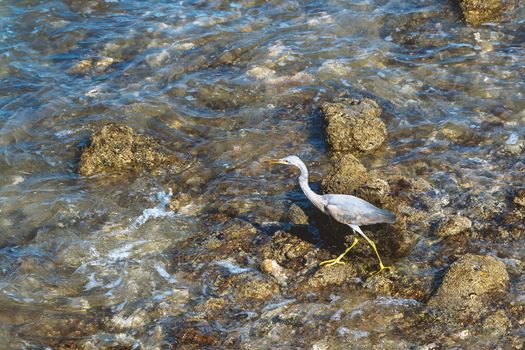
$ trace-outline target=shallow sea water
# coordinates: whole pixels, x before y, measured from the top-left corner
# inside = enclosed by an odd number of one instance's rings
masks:
[[[68,344],[86,348],[169,348],[173,342],[169,328],[177,325],[173,320],[190,311],[188,305],[206,295],[206,283],[179,272],[170,259],[179,242],[215,225],[211,214],[219,212],[251,222],[267,235],[286,225],[285,211],[293,202],[308,206],[290,171],[266,167],[263,160],[295,153],[311,168],[311,181],[315,184],[327,169],[329,156],[317,103],[346,93],[372,96],[382,105],[390,139],[380,155],[362,158],[368,169],[422,176],[435,187],[444,215],[484,205],[494,210],[518,188],[523,186],[525,163],[524,9],[518,7],[506,23],[469,27],[463,23],[457,8],[447,0],[400,1],[390,0],[336,1],[14,1],[0,2],[0,343],[7,349],[41,349]],[[414,345],[394,334],[385,322],[396,322],[400,313],[419,307],[419,302],[364,294],[356,287],[327,302],[300,303],[284,296],[256,310],[246,310],[241,320],[226,319],[208,324],[222,334],[236,334],[238,348],[269,348],[407,348]],[[93,131],[108,122],[116,122],[175,144],[179,153],[197,159],[197,165],[175,176],[142,176],[106,181],[79,176],[76,170],[81,149]],[[504,258],[512,272],[511,291],[516,299],[523,298],[525,287],[520,275],[525,257],[523,234],[516,239],[497,242],[480,239],[474,243],[481,250]],[[312,336],[314,343],[284,329],[262,327],[283,309],[303,322],[303,331],[315,332],[316,323],[344,313],[345,324],[329,335]],[[417,232],[421,237],[412,254],[394,263],[405,270],[443,253],[429,232]],[[251,266],[238,266],[230,261],[216,261],[217,266],[237,275]],[[173,210],[165,205],[174,199],[180,202]],[[416,273],[437,273],[431,266]],[[376,312],[384,316],[381,322],[373,319]]]

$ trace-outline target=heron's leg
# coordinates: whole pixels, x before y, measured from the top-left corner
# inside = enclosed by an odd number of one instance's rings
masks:
[[[358,243],[358,239],[356,238],[354,238],[354,240],[350,247],[347,248],[344,253],[343,253],[336,258],[320,262],[320,265],[333,266],[331,265],[342,264],[344,265],[345,263],[340,260]]]
[[[350,224],[349,226],[354,230],[358,232],[370,245],[373,249],[379,261],[380,266],[379,270],[370,274],[371,275],[381,272],[386,269],[391,269],[393,268],[389,266],[385,266],[382,262],[381,258],[378,252],[375,244],[372,240],[368,238],[360,228],[359,226]]]

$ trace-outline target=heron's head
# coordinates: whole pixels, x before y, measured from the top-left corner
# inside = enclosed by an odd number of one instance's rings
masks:
[[[271,164],[280,164],[293,165],[300,168],[304,164],[299,157],[298,157],[294,155],[291,155],[284,158],[279,159],[270,161]]]

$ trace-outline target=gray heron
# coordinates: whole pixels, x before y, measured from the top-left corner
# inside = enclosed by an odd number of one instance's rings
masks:
[[[393,224],[396,220],[396,216],[391,212],[387,210],[378,208],[367,201],[351,195],[339,194],[330,194],[320,195],[314,192],[310,187],[308,183],[308,171],[306,166],[300,158],[294,155],[291,155],[284,158],[276,160],[268,161],[273,164],[280,164],[293,165],[300,169],[299,183],[302,190],[311,203],[322,212],[339,222],[347,225],[354,231],[358,233],[367,241],[374,251],[379,261],[380,269],[372,274],[378,273],[386,269],[392,268],[384,265],[378,252],[375,243],[365,235],[359,226],[382,223],[386,223]],[[340,255],[336,258],[321,262],[320,265],[325,266],[330,266],[338,264],[345,264],[342,259],[359,241],[355,237],[353,243]]]

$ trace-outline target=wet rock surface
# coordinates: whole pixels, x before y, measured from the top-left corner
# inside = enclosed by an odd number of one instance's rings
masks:
[[[469,218],[459,215],[451,217],[439,225],[436,231],[436,235],[440,237],[446,237],[455,235],[459,234],[472,227],[472,222]]]
[[[265,259],[261,262],[260,267],[262,271],[263,272],[270,275],[275,278],[278,283],[282,285],[287,283],[285,282],[288,278],[287,274],[283,267],[282,267],[274,260],[269,259]]]
[[[466,21],[468,24],[477,25],[487,22],[498,22],[502,20],[505,12],[513,9],[515,5],[515,0],[458,0],[460,6]]]
[[[513,202],[519,206],[524,207],[525,207],[525,189],[518,189],[513,199]]]
[[[367,170],[357,158],[351,154],[347,153],[348,154],[336,154],[332,157],[331,166],[322,180],[321,186],[324,193],[343,194],[352,194],[369,180],[369,176]]]
[[[290,219],[293,224],[298,225],[308,225],[308,217],[305,213],[302,208],[295,204],[292,204],[292,205],[288,214]]]
[[[361,100],[355,99],[341,99],[335,102],[325,102],[319,105],[325,119],[327,140],[332,150],[336,152],[341,151],[366,152],[372,151],[377,149],[385,142],[387,133],[385,124],[380,118],[382,110],[374,100],[367,98]]]
[[[331,286],[339,286],[347,284],[352,281],[357,275],[354,267],[350,264],[345,263],[344,265],[340,264],[332,266],[317,269],[312,276],[307,279],[307,284],[306,291],[309,287],[313,291],[318,290],[321,288]]]
[[[114,124],[108,124],[103,127],[92,135],[89,146],[83,148],[80,159],[79,170],[80,175],[89,176],[100,174],[115,174],[132,171],[136,172],[144,170],[151,172],[164,168],[172,167],[179,168],[183,166],[184,161],[171,151],[159,141],[147,136],[135,133],[130,127]]]
[[[491,256],[485,255],[477,255],[467,254],[454,263],[447,271],[440,286],[433,297],[429,300],[429,306],[453,320],[472,320],[476,321],[488,313],[488,311],[500,302],[502,302],[509,285],[509,276],[506,269],[505,264]]]

